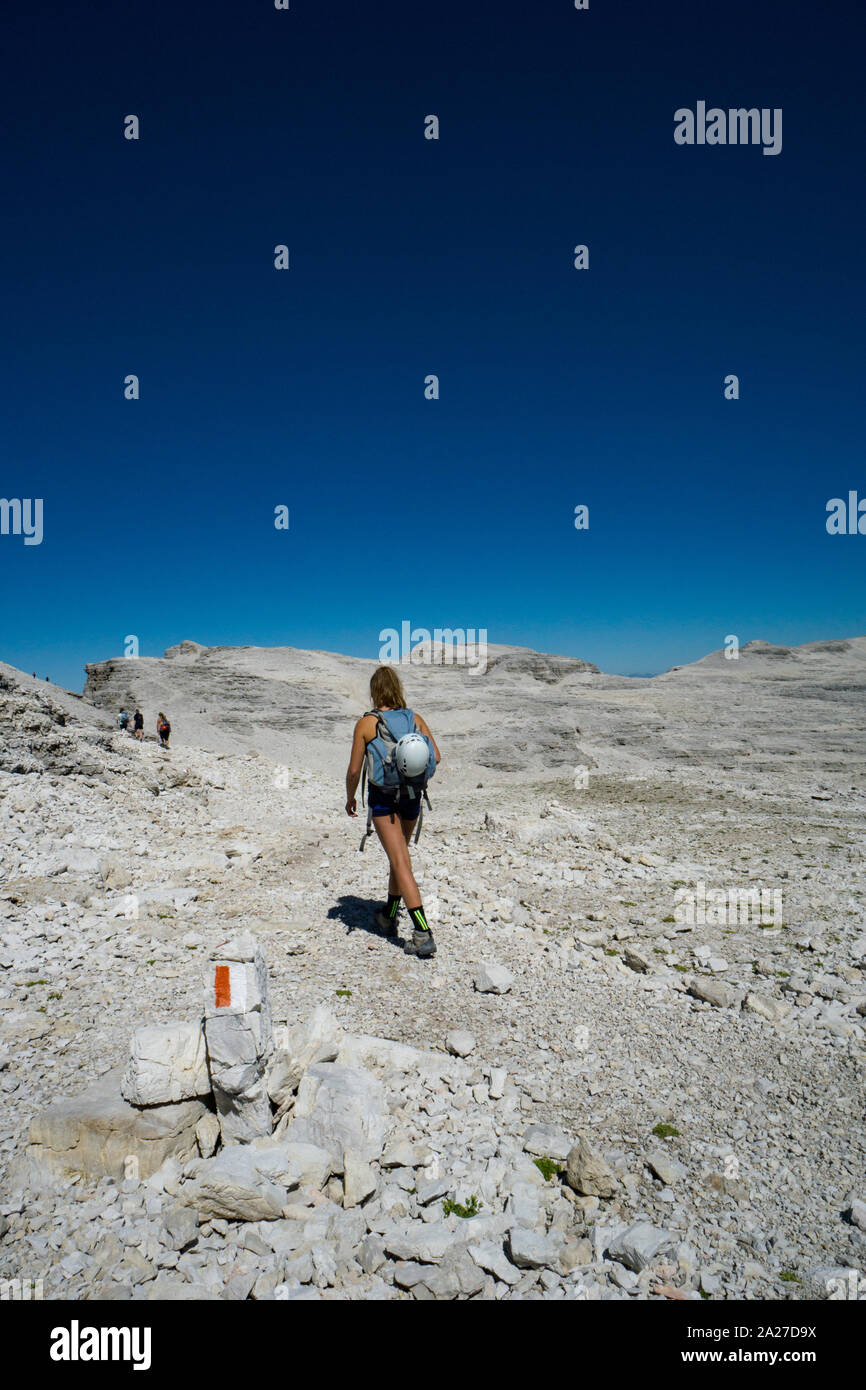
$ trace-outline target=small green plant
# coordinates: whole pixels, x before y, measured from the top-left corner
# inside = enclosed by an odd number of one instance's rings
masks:
[[[652,1134],[659,1138],[679,1137],[680,1133],[674,1126],[667,1123],[660,1122],[651,1130]]]
[[[534,1160],[535,1165],[543,1175],[546,1181],[550,1181],[554,1176],[558,1176],[561,1171],[559,1163],[551,1158],[545,1157],[539,1157]]]
[[[33,980],[26,983],[26,987],[30,988],[34,986],[47,984],[49,982],[42,979]]]
[[[688,967],[680,964],[676,964],[672,967],[676,970],[681,973],[688,973]]]
[[[54,1000],[59,1000],[62,996],[60,992],[50,992],[47,999]]]
[[[674,923],[676,919],[674,916],[668,915],[661,919],[663,923]]]
[[[609,957],[613,957],[618,955],[618,953],[615,949],[609,948],[605,948],[604,954]]]
[[[349,989],[336,989],[336,996],[343,998],[350,998],[353,992]]]
[[[472,1194],[467,1203],[463,1204],[446,1197],[443,1201],[443,1213],[446,1217],[452,1214],[464,1219],[469,1219],[477,1215],[480,1210],[480,1204],[476,1195]]]
[[[785,1270],[780,1273],[779,1277],[782,1281],[789,1282],[800,1282],[798,1276],[793,1271]]]
[[[159,919],[168,919],[172,917],[173,913],[158,913],[156,914]]]

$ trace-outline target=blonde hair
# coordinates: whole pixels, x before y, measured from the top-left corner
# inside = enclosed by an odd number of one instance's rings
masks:
[[[370,681],[370,692],[374,707],[378,709],[387,706],[393,708],[406,708],[406,702],[400,678],[394,669],[388,666],[380,666],[373,674]]]

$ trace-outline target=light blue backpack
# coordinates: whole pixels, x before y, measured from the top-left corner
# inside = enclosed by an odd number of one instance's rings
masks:
[[[401,708],[386,711],[374,710],[366,712],[377,719],[377,734],[367,745],[363,768],[361,794],[363,806],[366,784],[393,801],[396,806],[401,794],[407,794],[413,800],[416,796],[430,805],[426,787],[436,770],[435,752],[431,738],[422,734],[428,746],[428,760],[426,769],[418,776],[407,778],[398,769],[395,757],[397,743],[405,734],[417,732],[414,711]],[[372,832],[372,810],[368,805],[367,827],[359,849],[363,851],[366,840]],[[421,804],[413,843],[417,843],[420,834],[423,815]]]

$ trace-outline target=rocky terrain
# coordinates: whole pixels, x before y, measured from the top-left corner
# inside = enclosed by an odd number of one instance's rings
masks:
[[[357,853],[364,824],[345,815],[343,781],[353,720],[368,707],[369,662],[322,652],[181,645],[162,657],[92,664],[83,699],[0,664],[0,1155],[0,1280],[40,1280],[45,1298],[824,1298],[864,1264],[866,1228],[862,1079],[866,1048],[866,906],[862,848],[866,805],[866,637],[787,648],[757,642],[647,680],[603,675],[586,662],[493,647],[486,672],[434,665],[404,668],[408,701],[425,716],[444,753],[414,861],[439,948],[433,961],[419,961],[370,925],[387,880],[377,842]],[[265,963],[273,1039],[260,1058],[271,1133],[243,1143],[224,1128],[213,1057],[179,1061],[166,1040],[208,1029],[204,981],[224,942],[249,938]],[[121,1094],[121,1078],[149,1061],[138,1029],[169,1024],[156,1070],[175,1090]],[[142,746],[114,728],[117,709],[139,703],[148,735]],[[173,723],[171,750],[159,749],[153,730],[159,708]]]

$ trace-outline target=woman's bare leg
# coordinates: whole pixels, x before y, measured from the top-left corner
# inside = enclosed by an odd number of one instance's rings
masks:
[[[390,867],[389,892],[401,895],[408,911],[421,905],[421,896],[413,873],[408,846],[409,835],[414,827],[414,822],[401,822],[397,815],[374,817],[373,825],[387,855]]]

